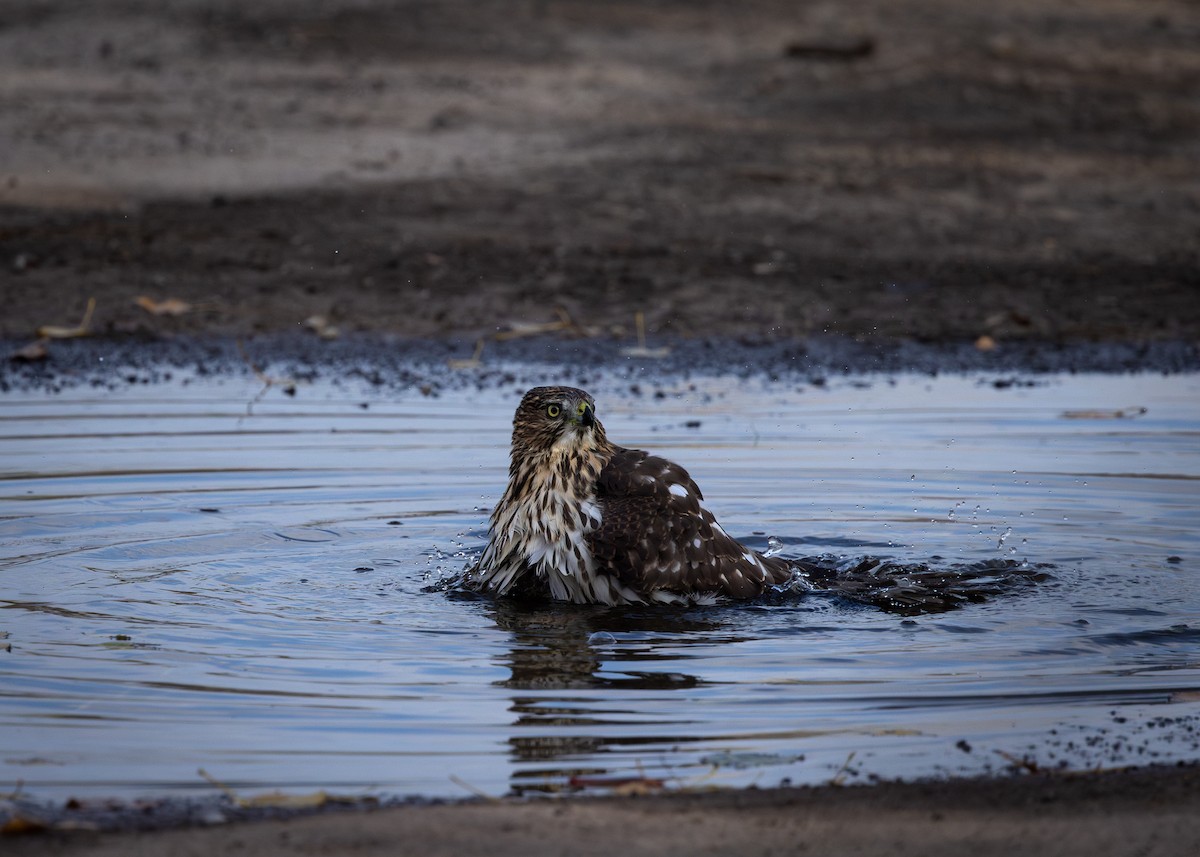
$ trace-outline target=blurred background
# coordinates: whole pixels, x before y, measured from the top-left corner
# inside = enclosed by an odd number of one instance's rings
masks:
[[[800,338],[826,333],[903,339],[1195,340],[1200,333],[1200,8],[1193,0],[1016,0],[988,4],[951,0],[372,0],[2,0],[0,18],[0,336],[21,340],[43,324],[77,323],[94,297],[90,331],[108,335],[244,334],[292,330],[335,336],[370,331],[413,336],[473,336],[540,325],[557,335],[630,338],[639,312],[650,336]]]

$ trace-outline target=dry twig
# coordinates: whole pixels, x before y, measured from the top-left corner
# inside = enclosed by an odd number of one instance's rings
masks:
[[[477,340],[472,358],[447,360],[449,367],[455,369],[468,369],[477,368],[480,364],[483,351],[487,341],[501,342],[521,338],[559,332],[566,332],[578,337],[587,338],[597,335],[595,330],[578,324],[563,307],[556,307],[555,311],[559,317],[559,321],[540,323],[512,322],[508,329]]]
[[[670,347],[650,348],[646,346],[645,324],[643,311],[638,311],[635,315],[638,342],[637,346],[619,349],[622,356],[656,359],[665,357],[670,354]]]
[[[36,332],[38,337],[44,339],[60,339],[84,337],[90,334],[90,326],[96,305],[96,301],[93,296],[88,301],[84,316],[79,325],[72,327],[49,325],[39,327]]]

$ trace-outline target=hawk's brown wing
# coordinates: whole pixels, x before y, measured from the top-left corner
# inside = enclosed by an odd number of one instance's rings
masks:
[[[639,450],[619,449],[602,470],[597,481],[597,495],[602,511],[602,524],[587,537],[599,571],[615,575],[621,582],[642,593],[660,589],[679,594],[717,592],[739,599],[759,595],[768,584],[785,582],[790,572],[786,561],[763,557],[726,534],[702,503],[703,495],[685,470],[677,464]]]

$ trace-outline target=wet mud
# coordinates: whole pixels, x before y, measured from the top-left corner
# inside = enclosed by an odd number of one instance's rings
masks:
[[[544,334],[501,341],[487,340],[475,360],[480,341],[466,338],[416,339],[364,335],[328,341],[296,333],[259,336],[248,339],[176,337],[151,340],[107,337],[65,340],[49,343],[44,358],[0,360],[0,390],[61,389],[80,386],[111,389],[169,381],[178,375],[221,376],[256,375],[281,387],[319,380],[367,385],[382,390],[418,390],[432,396],[443,390],[520,383],[529,387],[549,383],[566,383],[586,388],[598,378],[624,380],[632,396],[661,394],[661,386],[695,374],[763,378],[801,387],[820,388],[849,376],[878,375],[882,383],[889,373],[915,372],[929,375],[975,373],[998,389],[1020,389],[1051,373],[1118,372],[1180,373],[1200,370],[1200,348],[1189,342],[1147,342],[1049,343],[1042,341],[1010,342],[983,351],[971,342],[932,343],[865,341],[833,336],[781,341],[757,338],[654,339],[649,357],[638,353],[636,339],[578,338],[562,334]],[[0,348],[15,354],[22,342],[0,340]],[[854,383],[874,383],[861,377]]]

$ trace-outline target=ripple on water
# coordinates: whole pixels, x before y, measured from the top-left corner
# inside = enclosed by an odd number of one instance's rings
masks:
[[[671,784],[811,782],[995,770],[1022,756],[1079,767],[1195,757],[1200,673],[1200,590],[1191,569],[1200,553],[1200,462],[1195,454],[1200,378],[1080,376],[1002,390],[969,378],[900,378],[793,392],[769,384],[700,377],[654,401],[595,387],[610,436],[627,445],[649,447],[686,465],[727,528],[755,547],[811,563],[807,587],[748,604],[677,610],[499,603],[433,585],[460,571],[483,546],[488,509],[504,487],[513,390],[445,392],[438,400],[313,384],[289,398],[270,391],[247,412],[258,385],[217,378],[88,398],[85,392],[5,398],[0,430],[0,776],[48,797],[208,791],[198,766],[233,786],[459,795],[450,773],[491,793],[591,789],[622,775],[661,778]],[[942,614],[880,602],[909,616],[859,602],[919,584],[923,573],[958,576],[978,586],[985,601]],[[1062,413],[1138,404],[1148,410],[1132,419],[1062,419]],[[1052,578],[1014,587],[1008,583],[1048,571]]]

